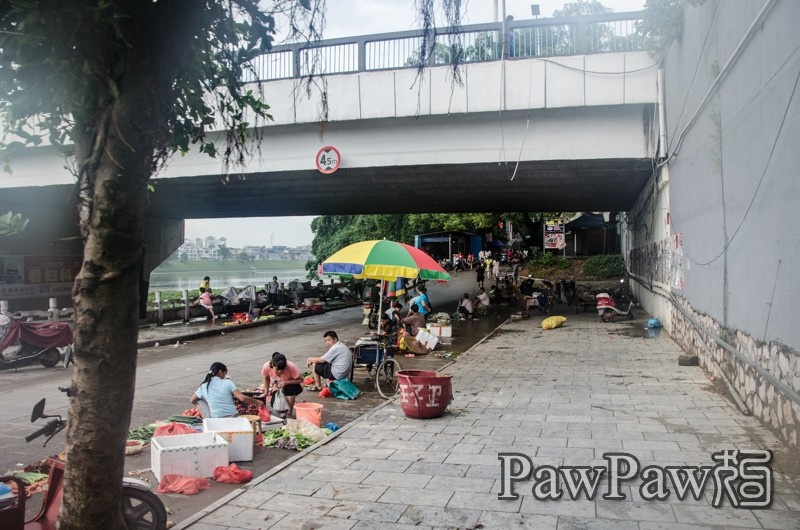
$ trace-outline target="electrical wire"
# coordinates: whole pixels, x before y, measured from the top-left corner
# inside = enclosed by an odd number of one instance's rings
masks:
[[[793,88],[782,117],[777,133],[770,150],[769,155],[755,190],[742,219],[733,234],[716,256],[707,262],[697,262],[690,258],[693,264],[700,266],[710,265],[724,255],[736,237],[748,216],[757,196],[766,175],[782,132],[788,114],[795,96],[800,79],[800,68],[798,68],[798,73]],[[670,219],[670,225],[677,234],[679,232]]]
[[[675,122],[675,128],[669,138],[674,139],[674,138],[685,110],[689,95],[693,93],[692,88],[696,79],[703,56],[707,44],[713,28],[713,23],[716,18],[718,9],[720,2],[717,2],[714,7],[712,18],[708,25],[708,29],[696,63],[694,72],[688,88],[686,89],[684,98],[679,115]],[[668,154],[672,146],[672,139],[667,147],[666,151]]]

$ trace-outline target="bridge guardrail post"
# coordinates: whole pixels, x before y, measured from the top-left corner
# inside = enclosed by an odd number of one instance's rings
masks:
[[[48,308],[49,316],[49,320],[52,322],[59,322],[60,313],[57,302],[57,298],[49,298],[49,310]]]
[[[155,300],[157,316],[157,326],[164,326],[164,316],[162,294],[160,291],[156,291],[155,296]]]
[[[183,292],[184,310],[184,322],[189,322],[190,318],[190,307],[188,290],[184,290]]]

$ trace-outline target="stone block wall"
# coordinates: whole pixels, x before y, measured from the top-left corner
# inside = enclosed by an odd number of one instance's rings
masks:
[[[740,330],[727,330],[711,317],[695,311],[684,298],[674,297],[673,301],[681,311],[676,309],[671,314],[671,335],[687,354],[697,355],[703,368],[713,374],[717,371],[712,359],[717,363],[751,413],[769,426],[789,445],[800,450],[800,369],[800,353],[785,345],[775,342],[763,342]],[[741,358],[716,341],[715,337],[740,353]],[[770,381],[769,375],[779,382]]]

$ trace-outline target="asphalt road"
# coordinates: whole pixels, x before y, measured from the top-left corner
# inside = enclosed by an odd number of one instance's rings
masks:
[[[342,340],[351,345],[369,330],[361,324],[362,312],[360,306],[305,318],[237,331],[187,342],[139,349],[136,392],[132,414],[131,428],[165,419],[188,408],[190,397],[199,385],[212,362],[221,361],[228,366],[230,378],[242,389],[254,387],[261,383],[260,368],[278,350],[303,369],[306,357],[321,355],[325,350],[323,335],[326,330],[335,329]],[[63,450],[65,433],[60,433],[44,448],[42,439],[26,444],[23,437],[39,427],[30,423],[30,415],[34,404],[44,396],[47,400],[47,413],[67,415],[67,397],[56,388],[70,384],[71,369],[32,366],[15,371],[0,371],[0,472],[22,465],[36,462]],[[440,345],[434,355],[399,359],[403,368],[435,370],[452,361],[443,357],[446,352],[457,354],[470,348],[503,321],[512,308],[506,307],[502,313],[455,324],[451,345]],[[363,369],[357,369],[353,380],[365,393],[353,402],[320,397],[305,391],[297,400],[324,403],[323,421],[344,425],[384,402]],[[170,520],[177,523],[220,498],[238,486],[213,482],[211,489],[194,496],[161,495],[170,512]],[[454,312],[459,295],[465,292],[475,294],[474,272],[462,272],[447,284],[429,284],[429,293],[437,311]],[[239,462],[240,468],[252,470],[256,477],[296,453],[287,450],[255,447],[253,462]],[[141,471],[139,478],[149,479],[155,490],[156,482],[150,470],[150,453],[147,447],[140,455],[126,457],[126,472]],[[37,506],[39,501],[35,496],[30,505]]]

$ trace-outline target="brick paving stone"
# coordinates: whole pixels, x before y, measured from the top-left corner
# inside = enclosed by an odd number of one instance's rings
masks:
[[[396,460],[386,459],[388,460],[366,458],[362,458],[355,461],[348,466],[348,469],[376,471],[385,471],[389,472],[402,473],[412,465],[412,462],[407,460]]]
[[[630,502],[608,501],[598,500],[596,504],[597,516],[601,518],[612,519],[646,521],[656,521],[677,522],[677,521],[670,504],[658,502]]]
[[[419,474],[407,472],[401,473],[396,473],[379,471],[375,471],[368,476],[363,482],[363,484],[371,484],[381,486],[393,486],[415,488],[424,488],[431,480],[433,476],[429,474]]]
[[[403,514],[398,522],[404,524],[414,525],[423,524],[441,528],[475,528],[475,527],[481,515],[480,509],[470,509],[444,508],[420,506],[410,506]]]
[[[592,519],[584,517],[568,516],[559,516],[557,530],[607,530],[611,528],[615,530],[639,530],[639,523],[635,521],[623,521],[603,519]]]
[[[463,477],[441,476],[434,476],[425,488],[432,490],[441,490],[445,489],[452,492],[456,492],[460,491],[464,492],[489,493],[494,485],[496,478],[499,478],[499,473],[495,467],[495,475],[492,477]]]
[[[397,523],[402,515],[407,509],[407,505],[370,502],[342,501],[328,513],[329,516],[354,521],[361,521],[370,522],[377,525],[384,523]]]
[[[482,511],[479,522],[485,529],[496,529],[523,528],[531,530],[544,530],[555,529],[557,525],[557,516],[545,516],[537,514],[533,514],[502,512]]]
[[[445,507],[453,496],[453,492],[448,489],[426,489],[397,487],[391,486],[383,493],[378,500],[383,503],[398,504],[413,506],[434,506]]]
[[[760,528],[761,526],[752,511],[739,509],[720,509],[709,506],[700,506],[684,504],[673,505],[673,510],[679,523],[718,525],[723,525],[727,527],[744,528]]]
[[[387,490],[386,486],[367,485],[343,483],[329,482],[322,487],[318,489],[313,496],[319,498],[334,500],[369,501],[372,502],[376,501]]]
[[[331,517],[321,517],[310,520],[305,514],[288,514],[274,525],[268,528],[272,530],[295,530],[303,528],[312,528],[322,530],[349,530],[357,527],[357,521]]]

